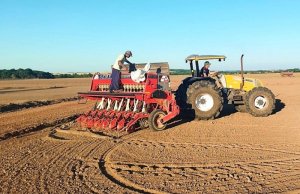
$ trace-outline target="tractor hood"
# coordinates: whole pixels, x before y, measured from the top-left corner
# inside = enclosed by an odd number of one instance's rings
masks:
[[[236,89],[240,89],[240,88],[242,81],[241,77],[240,76],[230,75],[221,75],[221,76],[220,80],[223,86],[223,87],[228,88]],[[260,80],[252,78],[245,78],[244,81],[244,85],[243,90],[248,91],[252,90],[253,88],[263,86]]]

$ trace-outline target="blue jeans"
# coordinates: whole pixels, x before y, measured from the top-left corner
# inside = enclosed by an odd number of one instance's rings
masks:
[[[120,74],[121,76],[120,70],[119,70],[112,68],[111,80],[110,91],[115,90],[119,90],[120,88]]]

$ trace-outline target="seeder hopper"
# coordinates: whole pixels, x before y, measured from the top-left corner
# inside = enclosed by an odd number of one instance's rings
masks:
[[[173,96],[170,86],[169,67],[168,63],[152,63],[149,71],[145,76],[145,80],[141,82],[136,82],[132,80],[130,74],[122,70],[120,84],[123,91],[112,93],[109,90],[111,79],[109,74],[94,74],[92,81],[90,91],[77,93],[83,98],[96,101],[94,108],[86,113],[81,115],[76,121],[83,127],[90,129],[95,132],[116,131],[120,132],[122,131],[131,132],[139,128],[148,128],[155,130],[162,130],[166,128],[166,123],[179,114],[179,109]],[[144,64],[139,64],[136,68],[143,68]]]

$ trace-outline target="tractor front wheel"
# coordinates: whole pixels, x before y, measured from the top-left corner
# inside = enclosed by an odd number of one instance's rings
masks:
[[[273,93],[267,88],[263,87],[257,87],[253,89],[246,94],[246,99],[245,103],[247,111],[248,112],[252,115],[258,117],[264,117],[269,115],[272,114],[273,111],[275,107],[275,97]]]
[[[165,112],[159,109],[157,109],[150,113],[149,118],[149,123],[148,121],[150,129],[157,131],[160,131],[165,129],[166,128],[166,124],[164,123],[162,123],[162,119],[166,114]]]

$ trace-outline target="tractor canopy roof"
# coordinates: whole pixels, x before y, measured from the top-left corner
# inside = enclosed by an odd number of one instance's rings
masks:
[[[207,60],[212,60],[216,59],[220,61],[223,60],[225,61],[226,57],[227,56],[221,55],[200,55],[192,54],[194,55],[189,55],[185,60],[187,61],[185,62],[192,61]]]

